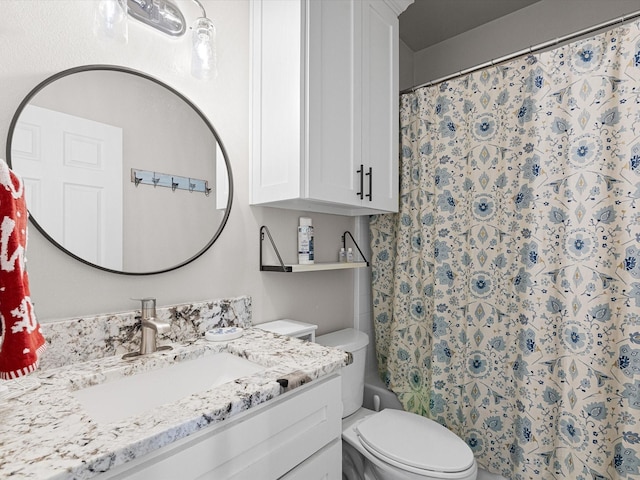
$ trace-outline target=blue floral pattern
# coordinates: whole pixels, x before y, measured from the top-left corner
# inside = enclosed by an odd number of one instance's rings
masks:
[[[451,429],[468,443],[482,467],[511,479],[620,479],[640,476],[640,23],[636,22],[538,55],[533,55],[401,96],[401,206],[399,214],[371,217],[375,332],[379,372],[407,410],[430,417]]]

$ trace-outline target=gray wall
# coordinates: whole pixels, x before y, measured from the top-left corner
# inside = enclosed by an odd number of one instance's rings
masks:
[[[601,23],[640,10],[640,0],[542,0],[537,3],[433,46],[414,53],[412,60],[413,66],[412,82],[402,82],[411,75],[409,62],[405,61],[401,55],[401,90],[425,83],[527,48]]]
[[[399,82],[400,90],[406,89],[414,85],[413,81],[414,67],[414,53],[409,46],[400,39],[399,46]]]
[[[312,216],[316,232],[316,253],[319,260],[332,261],[336,258],[342,232],[355,229],[355,220],[351,218],[249,206],[249,60],[249,3],[245,0],[204,0],[205,9],[217,26],[219,77],[205,83],[189,76],[190,36],[174,39],[129,19],[129,44],[123,45],[103,42],[93,34],[93,21],[96,2],[92,0],[1,0],[0,5],[0,135],[3,151],[11,119],[21,100],[40,82],[58,71],[84,64],[118,64],[146,72],[175,88],[198,105],[217,130],[228,152],[234,175],[234,202],[227,226],[214,246],[195,262],[174,272],[146,277],[124,276],[102,272],[75,261],[50,244],[35,228],[31,228],[27,253],[32,295],[39,321],[46,322],[61,318],[137,309],[139,303],[130,299],[150,296],[157,297],[159,305],[245,295],[253,297],[254,322],[259,323],[278,318],[291,318],[318,324],[320,333],[354,325],[354,273],[347,270],[297,274],[259,273],[259,227],[268,224],[287,262],[296,259],[296,229],[299,216]],[[200,11],[192,0],[177,0],[190,23]]]

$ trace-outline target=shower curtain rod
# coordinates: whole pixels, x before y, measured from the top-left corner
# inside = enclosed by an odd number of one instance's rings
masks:
[[[536,45],[478,65],[410,88],[401,91],[400,95],[412,92],[420,88],[431,86],[462,76],[472,73],[485,68],[489,67],[529,54],[570,41],[574,39],[612,26],[618,24],[622,24],[640,17],[640,10],[630,14],[615,18],[603,23],[548,41]]]

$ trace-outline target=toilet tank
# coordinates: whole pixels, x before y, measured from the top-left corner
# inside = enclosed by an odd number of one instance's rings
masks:
[[[343,419],[359,409],[362,405],[363,401],[366,348],[369,342],[367,335],[352,328],[349,328],[316,337],[316,342],[322,345],[338,348],[352,354],[353,362],[341,370],[342,384]]]

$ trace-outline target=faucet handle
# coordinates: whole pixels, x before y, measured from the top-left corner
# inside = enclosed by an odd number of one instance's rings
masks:
[[[140,298],[141,303],[142,317],[145,318],[156,317],[156,298]]]
[[[160,321],[156,321],[155,324],[155,329],[158,335],[164,335],[170,332],[171,330],[171,324],[166,322]]]

